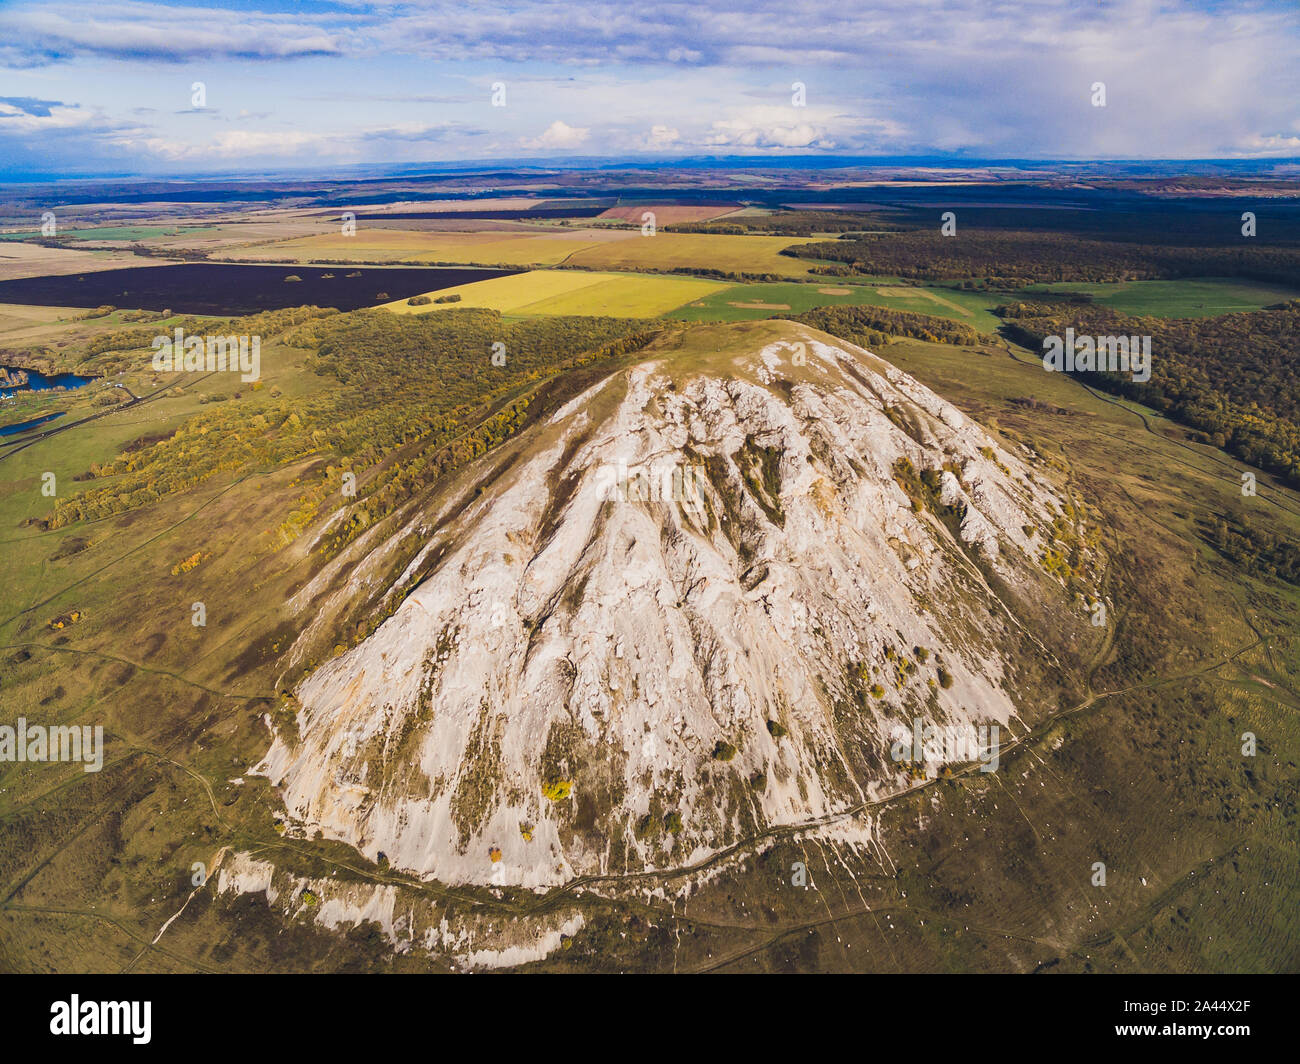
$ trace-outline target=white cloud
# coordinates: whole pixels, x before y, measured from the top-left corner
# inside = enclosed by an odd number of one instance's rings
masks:
[[[331,135],[297,131],[249,131],[238,130],[221,133],[201,144],[168,137],[144,135],[123,135],[111,138],[112,143],[134,154],[142,153],[170,161],[227,161],[273,157],[284,155],[296,156],[305,152],[319,155],[329,150],[330,154],[348,154],[347,147]]]
[[[678,142],[681,138],[678,130],[662,124],[656,124],[651,129],[649,133],[642,141],[643,149],[649,151],[664,151]]]
[[[896,121],[838,112],[829,108],[756,105],[736,111],[714,121],[691,140],[698,146],[714,148],[810,150],[817,151],[878,151],[888,148],[905,136],[905,129]]]
[[[537,138],[520,138],[520,145],[525,148],[536,150],[560,150],[576,148],[586,142],[590,133],[589,128],[571,126],[560,120],[556,120]]]
[[[0,57],[13,67],[29,66],[83,55],[99,55],[130,61],[181,61],[186,59],[226,57],[269,60],[312,55],[339,55],[344,51],[342,35],[324,27],[318,17],[235,11],[218,7],[176,7],[163,3],[126,2],[113,4],[73,2],[16,5],[0,13]]]
[[[1244,153],[1251,155],[1270,155],[1293,156],[1300,155],[1300,136],[1285,136],[1273,134],[1265,136],[1253,135],[1245,140],[1241,146]]]
[[[8,102],[0,101],[0,134],[39,135],[57,130],[90,129],[98,123],[99,119],[91,110],[51,101],[48,107],[37,110],[21,107]]]
[[[716,121],[712,125],[712,132],[705,135],[701,143],[712,147],[781,148],[812,148],[832,150],[838,145],[822,128],[810,122],[766,122],[743,118],[735,118]]]

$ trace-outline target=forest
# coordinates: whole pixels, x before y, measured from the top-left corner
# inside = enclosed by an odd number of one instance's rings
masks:
[[[984,338],[971,326],[947,319],[911,312],[866,305],[840,305],[814,308],[798,315],[782,314],[781,318],[800,322],[842,338],[863,347],[878,347],[886,345],[893,336],[961,346],[978,346]]]
[[[708,221],[672,223],[664,226],[665,231],[730,235],[812,236],[821,233],[839,233],[857,230],[884,231],[901,231],[903,226],[881,213],[870,212],[819,210],[808,209],[775,212],[771,214],[727,216]]]
[[[1104,307],[1074,301],[1014,303],[997,309],[1006,322],[1004,330],[1014,341],[1041,352],[1044,337],[1062,335],[1071,326],[1078,335],[1149,335],[1152,339],[1152,376],[1146,383],[1136,383],[1124,374],[1087,373],[1087,382],[1109,392],[1131,398],[1200,431],[1203,440],[1300,487],[1300,367],[1295,358],[1300,345],[1300,299],[1278,307],[1208,318],[1172,319],[1127,316]]]
[[[1034,283],[1067,282],[1111,282],[1189,277],[1237,277],[1300,286],[1300,247],[1259,244],[1242,237],[1237,246],[1200,247],[1124,242],[1079,237],[1068,233],[966,229],[959,224],[954,236],[941,235],[937,222],[931,229],[879,234],[850,234],[838,240],[792,245],[780,251],[782,255],[832,264],[813,269],[817,274],[833,276],[894,276],[927,280],[983,279],[992,287],[1015,288]]]
[[[506,323],[496,311],[462,308],[416,318],[374,310],[341,314],[306,307],[222,323],[231,331],[265,330],[265,340],[309,352],[308,367],[336,385],[292,404],[275,390],[261,391],[256,385],[239,398],[204,410],[167,438],[142,447],[128,447],[111,463],[91,465],[90,480],[102,482],[57,503],[43,523],[49,529],[123,512],[190,488],[221,471],[275,467],[313,456],[322,460],[298,507],[279,532],[285,543],[309,524],[323,498],[338,487],[345,470],[356,475],[359,490],[348,520],[330,541],[334,550],[416,491],[505,439],[522,424],[529,387],[565,369],[637,350],[659,332],[651,322],[609,318],[541,318]],[[141,343],[141,329],[116,333],[112,350]]]
[[[1300,546],[1282,536],[1255,527],[1240,513],[1230,513],[1205,524],[1199,529],[1202,539],[1223,556],[1246,571],[1279,579],[1300,587]]]

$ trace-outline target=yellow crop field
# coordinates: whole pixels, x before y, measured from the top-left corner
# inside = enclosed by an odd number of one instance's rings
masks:
[[[702,298],[730,286],[725,282],[624,273],[620,274],[590,275],[604,278],[591,285],[553,296],[519,308],[515,313],[522,315],[536,314],[553,315],[604,315],[620,317],[654,317],[668,312],[686,303]]]
[[[425,313],[450,307],[477,307],[493,309],[509,314],[524,306],[568,293],[592,284],[594,275],[577,271],[557,270],[536,270],[495,278],[428,293],[430,299],[460,294],[461,299],[453,304],[431,304],[412,306],[404,299],[385,304],[386,309],[401,313]]]
[[[359,228],[353,237],[335,233],[282,241],[239,250],[220,257],[247,261],[292,259],[297,261],[418,262],[495,265],[556,265],[577,252],[597,249],[612,242],[625,242],[640,234],[634,231],[569,229],[554,227],[537,235],[495,232],[439,232],[412,230]]]
[[[308,262],[419,262],[476,265],[531,266],[576,265],[590,270],[641,269],[669,271],[679,268],[774,274],[786,277],[808,276],[810,263],[778,254],[783,248],[807,241],[803,238],[659,232],[647,238],[637,230],[547,227],[532,234],[493,231],[459,232],[361,228],[350,238],[336,232],[263,244],[213,256],[244,261],[289,260]]]
[[[652,236],[642,236],[637,231],[633,238],[577,251],[568,259],[569,263],[594,269],[633,268],[670,270],[675,268],[714,269],[731,272],[770,273],[794,277],[806,276],[809,272],[809,262],[779,255],[783,248],[808,241],[804,238],[699,234],[659,232]]]
[[[486,307],[511,316],[560,315],[581,315],[627,317],[654,317],[728,287],[728,283],[630,273],[591,273],[573,270],[538,270],[516,275],[491,279],[428,294],[432,299],[457,294],[462,297],[458,302],[412,306],[404,299],[386,304],[386,308],[399,313],[423,313],[455,307]]]

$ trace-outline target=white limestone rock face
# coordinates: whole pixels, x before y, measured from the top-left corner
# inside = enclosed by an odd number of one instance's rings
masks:
[[[1027,637],[984,578],[996,573],[1000,594],[1042,600],[1050,592],[1025,529],[1046,530],[1063,502],[1053,487],[958,410],[907,375],[865,351],[790,324],[785,338],[714,358],[653,357],[592,387],[515,441],[519,458],[458,513],[433,520],[442,553],[437,567],[367,640],[318,668],[300,687],[296,737],[278,733],[260,769],[279,788],[295,830],[340,839],[401,869],[444,882],[548,887],[580,876],[689,865],[773,825],[807,823],[906,786],[889,751],[891,729],[917,718],[947,725],[1009,722],[1019,714],[1008,654]],[[901,459],[935,483],[933,506],[916,508],[898,473]]]

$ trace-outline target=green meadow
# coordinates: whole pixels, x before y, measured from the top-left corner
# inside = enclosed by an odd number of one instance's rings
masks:
[[[1147,280],[1118,283],[1100,283],[1092,284],[1069,282],[1034,285],[1024,289],[1024,293],[1047,292],[1081,292],[1092,296],[1095,302],[1127,314],[1172,318],[1208,317],[1242,311],[1253,311],[1274,304],[1300,298],[1300,290],[1283,286],[1237,278],[1193,278],[1173,280]]]
[[[796,314],[821,306],[848,305],[870,305],[946,318],[966,323],[983,332],[994,333],[1000,321],[990,312],[1007,298],[994,293],[961,291],[934,285],[912,285],[886,280],[869,285],[828,278],[825,283],[767,283],[734,285],[679,307],[665,316],[688,322],[742,321],[773,317],[785,312]]]
[[[61,234],[71,241],[134,241],[181,235],[190,236],[205,235],[217,232],[216,228],[208,227],[120,226],[68,231]]]

